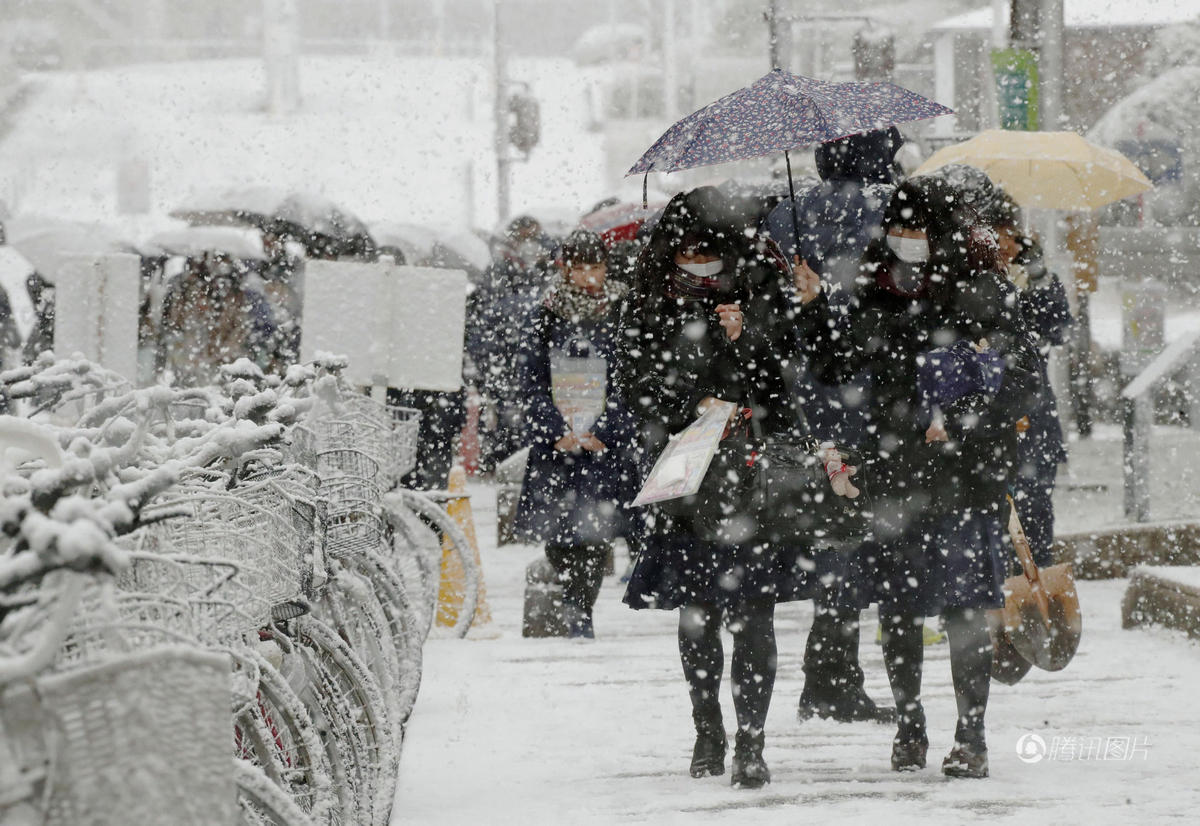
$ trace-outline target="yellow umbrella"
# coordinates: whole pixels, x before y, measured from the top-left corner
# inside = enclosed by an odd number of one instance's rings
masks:
[[[1152,185],[1142,172],[1121,153],[1095,145],[1073,132],[1033,132],[988,130],[965,142],[943,148],[930,157],[914,174],[920,175],[953,163],[967,164],[982,169],[1020,204],[1025,207],[1070,210],[1090,210],[1151,189]]]

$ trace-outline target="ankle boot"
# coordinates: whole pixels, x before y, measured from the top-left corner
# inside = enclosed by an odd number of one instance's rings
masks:
[[[728,743],[719,704],[703,701],[700,708],[693,707],[693,720],[696,732],[696,738],[689,772],[692,777],[721,776],[725,771],[725,759]]]
[[[764,733],[760,730],[756,731],[739,729],[736,735],[732,765],[731,785],[738,788],[757,789],[770,782],[770,773],[762,755],[765,739]]]
[[[927,763],[928,740],[926,731],[923,707],[918,704],[906,711],[900,716],[897,733],[892,743],[891,763],[892,769],[897,772],[914,771],[925,768]]]
[[[723,775],[725,771],[724,761],[727,748],[727,739],[723,731],[719,733],[698,733],[696,738],[689,770],[691,777],[698,778]]]
[[[947,777],[981,779],[989,776],[988,757],[986,746],[972,745],[961,743],[956,743],[951,751],[943,761],[942,771]]]

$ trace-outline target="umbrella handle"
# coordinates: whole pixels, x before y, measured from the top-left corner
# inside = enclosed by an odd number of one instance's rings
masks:
[[[799,248],[799,226],[795,193],[794,184],[789,152],[785,149],[784,153],[787,172],[791,207],[793,230],[793,241],[794,243],[793,256],[798,254]]]

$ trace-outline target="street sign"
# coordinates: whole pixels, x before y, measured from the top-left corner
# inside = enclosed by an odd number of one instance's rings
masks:
[[[1026,131],[1036,131],[1039,127],[1039,77],[1037,57],[1035,51],[1024,49],[998,49],[992,51],[992,65],[996,83],[997,101],[1000,125],[1004,129]]]

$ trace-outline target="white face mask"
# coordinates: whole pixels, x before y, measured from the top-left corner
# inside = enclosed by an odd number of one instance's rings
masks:
[[[918,264],[925,263],[929,258],[929,247],[927,239],[912,238],[897,236],[889,234],[886,239],[889,249],[903,262],[911,264]]]
[[[694,262],[678,264],[681,269],[695,276],[709,278],[713,277],[721,273],[723,269],[723,262],[720,258],[713,261],[704,263]]]

